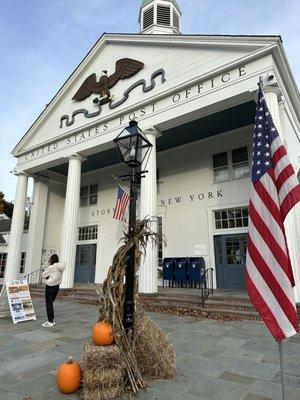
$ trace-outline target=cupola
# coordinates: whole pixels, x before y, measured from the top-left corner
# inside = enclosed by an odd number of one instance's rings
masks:
[[[145,34],[180,34],[180,20],[182,13],[178,4],[176,0],[143,0],[141,5],[139,21],[140,25],[140,33]]]

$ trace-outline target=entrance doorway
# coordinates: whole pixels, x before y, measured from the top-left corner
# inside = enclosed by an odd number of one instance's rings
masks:
[[[78,245],[77,248],[76,254],[75,277],[75,283],[95,283],[95,275],[96,253],[96,244],[86,244],[84,245]]]
[[[246,265],[246,247],[247,241],[246,234],[234,234],[232,235],[226,235],[214,236],[215,257],[216,263],[216,267],[217,287],[221,289],[245,290],[244,276]]]

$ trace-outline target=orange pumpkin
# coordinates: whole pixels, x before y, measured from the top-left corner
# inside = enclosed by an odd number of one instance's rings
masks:
[[[70,394],[75,392],[79,389],[81,382],[82,377],[82,373],[81,368],[79,364],[73,361],[72,357],[69,357],[68,361],[62,365],[57,369],[57,374],[56,379],[57,385],[60,391],[65,394]]]
[[[100,322],[96,324],[95,324],[92,331],[92,339],[95,345],[100,346],[105,346],[110,345],[114,343],[114,339],[113,330],[111,325],[105,322]]]

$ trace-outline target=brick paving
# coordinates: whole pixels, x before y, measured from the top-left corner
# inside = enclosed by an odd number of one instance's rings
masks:
[[[176,351],[177,359],[177,374],[174,380],[166,382],[149,382],[149,388],[138,395],[137,400],[281,400],[281,393],[277,346],[261,323],[242,321],[230,321],[222,322],[208,319],[198,320],[186,316],[177,317],[155,313],[148,314],[166,331]],[[0,400],[45,400],[78,399],[78,395],[62,395],[56,390],[55,379],[56,367],[65,361],[69,354],[79,361],[82,350],[81,342],[90,336],[91,328],[97,319],[97,306],[58,301],[55,304],[57,326],[48,330],[40,326],[45,319],[45,309],[43,299],[33,299],[38,319],[13,326],[10,318],[0,318]],[[300,400],[300,335],[290,339],[284,343],[287,392],[287,400]]]

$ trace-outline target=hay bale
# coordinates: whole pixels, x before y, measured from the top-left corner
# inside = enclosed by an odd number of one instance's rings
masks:
[[[175,354],[174,348],[170,344],[164,332],[149,318],[143,312],[139,310],[136,315],[135,336],[135,354],[141,373],[156,379],[173,379],[176,371]]]
[[[112,400],[116,399],[119,395],[119,388],[111,388],[107,389],[99,388],[95,389],[86,388],[84,387],[82,391],[81,398],[81,400]]]
[[[118,367],[116,368],[109,368],[104,370],[97,368],[88,369],[84,369],[83,374],[83,383],[84,387],[93,388],[97,388],[101,387],[104,388],[108,388],[119,387],[123,380],[123,367]]]
[[[95,346],[92,341],[88,340],[83,345],[84,351],[82,355],[83,385],[82,394],[81,396],[82,400],[113,400],[122,392],[124,377],[124,367],[120,349],[116,345],[106,346]]]
[[[106,346],[96,346],[91,340],[87,340],[83,345],[84,353],[83,351],[82,360],[83,368],[89,369],[98,367],[102,370],[108,369],[112,367],[123,367],[123,363],[120,349],[116,345]]]

